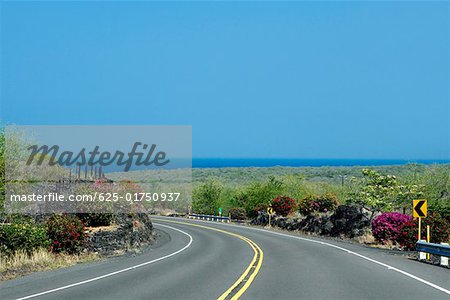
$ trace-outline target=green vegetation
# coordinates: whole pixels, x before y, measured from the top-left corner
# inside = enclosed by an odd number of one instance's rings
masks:
[[[192,169],[192,201],[185,199],[178,202],[160,202],[162,207],[187,212],[190,205],[194,213],[217,214],[220,206],[223,215],[231,214],[233,219],[254,218],[260,210],[265,210],[271,204],[280,215],[291,214],[296,211],[302,215],[331,212],[340,204],[359,204],[372,211],[372,217],[378,212],[401,212],[405,214],[411,214],[412,199],[423,198],[428,200],[429,213],[433,216],[427,221],[443,228],[442,235],[445,236],[450,222],[450,165],[425,165],[412,164],[401,166],[385,166],[365,168],[359,167],[295,167]],[[78,214],[79,218],[72,216],[52,216],[44,228],[25,216],[8,215],[4,213],[5,187],[5,169],[7,165],[5,150],[6,137],[3,129],[0,129],[0,220],[3,224],[0,228],[0,238],[3,255],[10,256],[14,253],[19,252],[31,255],[34,249],[52,248],[54,252],[76,253],[80,250],[85,238],[83,229],[84,223],[93,226],[110,225],[113,221],[113,214]],[[136,180],[127,181],[124,174],[117,174],[110,176],[119,184],[115,187],[121,193],[142,191],[145,184],[157,190],[160,180],[169,181],[175,187],[187,188],[190,184],[185,178],[190,178],[189,170],[174,172],[162,171],[151,177],[147,171],[139,171],[133,174]],[[51,169],[40,168],[33,174],[25,174],[32,177],[38,174],[44,178],[52,178],[63,171],[55,167]],[[108,191],[112,188],[106,183],[101,182],[93,186],[86,187],[91,191]],[[8,144],[18,148],[21,142],[20,135],[8,137]],[[413,220],[404,224],[405,231],[414,225]],[[406,247],[413,238],[401,242]],[[12,171],[16,171],[18,166],[10,166]],[[14,156],[20,155],[20,151],[13,151]]]
[[[411,182],[400,184],[395,175],[382,175],[377,171],[369,169],[362,169],[363,178],[358,180],[359,179],[354,178],[352,183],[358,187],[358,192],[350,194],[349,202],[354,202],[369,207],[376,211],[391,211],[393,208],[405,210],[411,205],[411,200],[423,197],[424,193],[423,191],[424,185]]]
[[[324,212],[333,211],[337,207],[339,203],[337,198],[334,194],[326,193],[322,195],[309,195],[301,200],[300,200],[298,205],[300,214],[307,215],[316,212]]]
[[[257,216],[258,211],[265,211],[270,204],[274,207],[278,215],[292,214],[293,207],[297,207],[300,215],[317,215],[331,213],[341,204],[356,205],[362,206],[370,212],[372,218],[381,212],[385,213],[372,221],[372,230],[377,241],[381,243],[394,243],[405,249],[414,249],[417,238],[417,220],[411,218],[413,199],[428,199],[428,216],[422,223],[431,225],[433,242],[450,241],[450,165],[423,165],[411,164],[402,166],[388,166],[364,168],[360,167],[340,167],[290,168],[286,167],[258,168],[193,169],[194,186],[193,211],[201,214],[205,210],[196,210],[200,202],[202,207],[208,207],[209,214],[214,210],[217,215],[217,207],[222,207],[225,215],[231,212],[233,219],[239,219],[233,216],[252,218]],[[220,186],[220,191],[212,197],[212,191],[205,194],[205,189],[213,189],[209,178],[214,178],[214,186]],[[198,195],[210,195],[209,198]]]
[[[218,199],[220,199],[223,190],[223,186],[216,180],[211,179],[206,182],[199,185],[193,192],[193,198],[192,209],[196,212],[202,214],[217,214],[218,208],[219,208],[218,203]]]
[[[31,224],[22,223],[17,223],[13,224],[4,224],[0,226],[0,253],[4,256],[13,256],[16,252],[21,251],[29,255],[31,255],[34,250],[41,248],[48,248],[50,245],[50,241],[47,235],[47,233],[44,227]]]
[[[318,205],[330,205],[331,210],[338,204],[361,204],[373,212],[382,211],[397,211],[409,214],[411,213],[413,199],[424,198],[428,200],[429,211],[434,211],[450,221],[450,165],[422,165],[412,164],[402,166],[384,166],[367,168],[355,167],[302,167],[294,168],[284,167],[262,168],[193,169],[194,190],[193,209],[196,213],[196,203],[198,199],[198,189],[204,189],[204,184],[213,178],[216,185],[221,185],[221,191],[213,201],[209,211],[222,207],[226,214],[231,207],[239,207],[244,208],[248,217],[254,216],[256,208],[267,206],[275,198],[282,195],[295,199],[298,203],[300,209],[305,209],[304,202],[313,201],[330,203]]]
[[[232,220],[245,220],[246,218],[246,213],[244,208],[236,207],[238,208],[230,208],[229,210],[229,214]]]

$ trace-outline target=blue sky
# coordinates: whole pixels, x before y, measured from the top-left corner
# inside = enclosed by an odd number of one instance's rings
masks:
[[[193,125],[193,157],[361,158],[450,159],[449,50],[449,2],[362,2],[136,2],[132,3],[118,2],[1,2],[1,116],[2,122],[24,125],[42,124]]]

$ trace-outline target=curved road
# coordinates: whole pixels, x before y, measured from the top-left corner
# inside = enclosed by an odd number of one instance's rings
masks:
[[[154,225],[161,233],[161,238],[150,249],[139,255],[129,255],[53,271],[35,273],[25,277],[0,283],[0,299],[218,299],[338,299],[450,299],[450,270],[421,263],[384,251],[348,243],[303,237],[295,235],[236,225],[173,218],[153,217]]]

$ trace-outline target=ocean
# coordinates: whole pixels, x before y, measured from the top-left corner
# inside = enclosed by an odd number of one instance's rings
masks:
[[[365,166],[380,166],[403,165],[415,163],[420,164],[450,164],[450,160],[413,160],[391,159],[311,159],[265,158],[203,158],[183,159],[176,159],[171,159],[171,163],[163,167],[163,169],[168,169],[191,168],[214,168],[241,167],[275,167],[279,166],[284,167],[323,167],[328,166],[332,167]],[[123,172],[123,166],[118,166],[116,163],[103,168],[103,173],[118,172]],[[130,169],[134,171],[141,170],[149,170],[158,168],[153,165],[149,166],[137,166],[133,165]]]
[[[192,168],[214,168],[237,167],[273,167],[277,166],[294,167],[309,167],[332,166],[374,166],[397,165],[402,165],[415,163],[422,164],[450,164],[450,160],[433,160],[429,159],[417,160],[389,159],[298,159],[276,158],[192,158]]]

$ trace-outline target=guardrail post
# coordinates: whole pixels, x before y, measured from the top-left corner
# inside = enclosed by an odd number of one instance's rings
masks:
[[[449,258],[444,256],[441,256],[440,266],[441,264],[441,266],[445,266],[448,267],[449,265]],[[446,243],[441,243],[441,245],[447,245],[447,246],[450,244]]]
[[[426,253],[424,252],[419,252],[419,260],[426,260]]]

